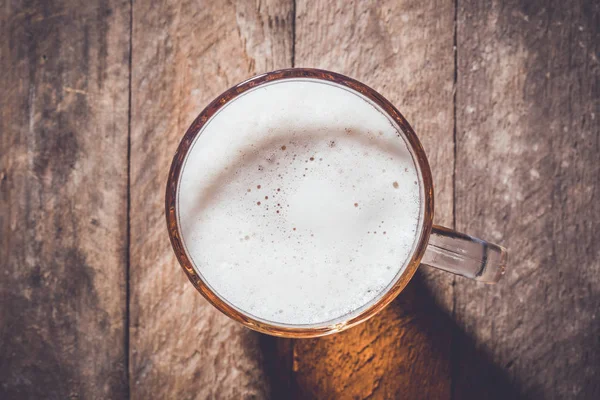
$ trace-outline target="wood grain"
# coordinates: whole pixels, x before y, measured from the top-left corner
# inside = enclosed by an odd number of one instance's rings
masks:
[[[161,398],[268,398],[278,385],[269,381],[269,372],[276,365],[277,345],[227,318],[206,302],[188,281],[176,261],[167,236],[164,212],[164,201],[166,181],[171,161],[179,141],[192,121],[212,99],[231,86],[257,73],[291,66],[293,4],[288,1],[241,1],[236,3],[180,1],[135,2],[133,12],[131,171],[131,373],[132,399]]]
[[[0,399],[40,398],[53,399],[80,398],[123,398],[127,397],[125,312],[126,306],[126,245],[128,65],[129,52],[128,3],[123,1],[89,1],[80,4],[59,0],[55,1],[4,2],[0,14],[0,186],[0,368]]]
[[[502,370],[508,385],[498,385],[497,377],[487,374],[462,342],[457,343],[455,398],[597,398],[600,394],[600,277],[599,183],[600,169],[600,3],[591,1],[506,2],[465,0],[458,3],[458,52],[456,214],[457,228],[506,245],[510,251],[510,262],[505,280],[495,287],[482,286],[463,279],[457,280],[456,297],[458,322],[480,351],[484,351],[492,362]]]
[[[436,192],[436,222],[452,226],[452,175],[454,163],[453,146],[453,83],[454,79],[453,28],[454,9],[451,2],[441,1],[425,2],[406,0],[402,1],[365,2],[297,1],[295,57],[296,66],[318,67],[343,73],[371,85],[396,105],[412,124],[423,143],[431,164]],[[403,294],[380,314],[364,324],[334,336],[294,343],[294,382],[301,398],[450,398],[450,355],[451,325],[442,324],[444,312],[451,312],[452,296],[452,277],[422,270],[420,284],[411,283]]]

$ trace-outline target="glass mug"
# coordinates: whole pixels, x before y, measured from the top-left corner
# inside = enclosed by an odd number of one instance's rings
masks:
[[[276,336],[301,338],[322,336],[344,330],[367,320],[385,307],[402,291],[414,274],[419,265],[423,264],[485,283],[496,283],[504,273],[507,257],[506,248],[439,226],[433,225],[434,207],[433,183],[429,165],[423,149],[414,131],[397,109],[381,95],[369,87],[355,80],[336,73],[317,69],[295,68],[271,72],[253,77],[224,92],[204,109],[186,132],[173,159],[166,188],[166,220],[172,246],[179,262],[192,284],[212,305],[231,318],[254,330]],[[420,182],[420,232],[416,232],[412,249],[407,261],[384,291],[372,302],[332,321],[316,324],[297,325],[270,321],[256,317],[229,302],[212,288],[191,260],[182,237],[178,209],[178,191],[183,167],[192,145],[216,113],[243,93],[286,79],[323,82],[343,88],[363,97],[380,108],[395,125],[396,130],[403,133],[406,144],[411,154]]]

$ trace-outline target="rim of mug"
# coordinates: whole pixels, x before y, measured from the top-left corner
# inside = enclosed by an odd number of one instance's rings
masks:
[[[434,209],[433,182],[429,164],[422,146],[414,131],[402,114],[387,99],[370,87],[356,80],[334,72],[310,68],[291,68],[278,70],[254,76],[232,87],[217,97],[201,112],[188,129],[181,141],[173,158],[166,187],[165,210],[168,231],[172,247],[180,265],[195,288],[216,308],[229,317],[253,330],[280,337],[305,338],[322,336],[342,331],[365,321],[374,316],[395,299],[408,283],[416,271],[424,254],[432,228]],[[258,86],[275,81],[295,78],[303,78],[323,80],[347,87],[363,95],[383,109],[402,131],[414,160],[420,171],[420,179],[422,184],[423,202],[422,228],[410,260],[397,280],[379,299],[356,315],[343,321],[317,327],[298,325],[281,326],[256,319],[235,308],[219,297],[199,275],[188,257],[180,235],[176,209],[178,188],[181,171],[187,155],[195,139],[212,116],[227,103],[241,94]]]

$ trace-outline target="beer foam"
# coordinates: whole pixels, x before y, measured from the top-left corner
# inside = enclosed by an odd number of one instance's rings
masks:
[[[180,176],[177,210],[181,237],[186,251],[198,274],[220,298],[244,313],[278,325],[321,325],[350,318],[379,299],[399,277],[412,255],[421,227],[421,185],[417,168],[400,130],[386,114],[356,91],[327,82],[311,79],[288,79],[265,84],[244,93],[224,106],[207,122],[189,150]]]

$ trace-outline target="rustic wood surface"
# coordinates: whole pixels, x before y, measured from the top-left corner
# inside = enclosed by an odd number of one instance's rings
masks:
[[[292,34],[292,3],[274,0],[255,8],[254,3],[238,3],[207,2],[203,7],[193,1],[169,0],[161,3],[149,2],[134,2],[133,12],[131,110],[131,236],[130,282],[131,292],[130,315],[130,381],[132,398],[215,398],[268,397],[271,392],[269,375],[265,373],[265,358],[261,350],[261,335],[246,329],[221,314],[199,295],[182,272],[172,251],[165,227],[164,199],[167,177],[172,158],[182,135],[202,108],[225,89],[259,72],[286,67],[291,64]]]
[[[561,1],[343,1],[268,0],[228,2],[206,1],[6,1],[0,9],[0,249],[0,398],[199,398],[372,398],[474,398],[600,398],[600,232],[597,228],[600,217],[600,5],[594,0]],[[436,192],[436,222],[504,244],[511,250],[508,274],[498,286],[486,286],[423,268],[394,303],[373,319],[341,334],[310,340],[279,339],[251,332],[218,313],[191,287],[172,254],[164,222],[164,190],[170,161],[181,136],[202,108],[226,88],[257,73],[295,65],[332,69],[367,83],[395,103],[417,131],[431,162]]]
[[[0,13],[0,195],[0,399],[121,398],[127,396],[126,317],[127,138],[128,68],[129,48],[128,39],[129,7],[125,1],[89,1],[79,5],[69,1],[56,1],[50,4],[43,1],[23,2],[3,2]]]
[[[511,251],[510,267],[503,283],[494,287],[484,287],[459,279],[456,288],[456,317],[472,342],[489,354],[493,364],[500,368],[519,393],[530,398],[600,398],[600,388],[600,196],[600,2],[550,0],[541,7],[535,2],[528,4],[514,1],[460,1],[458,12],[458,44],[456,210],[457,228],[505,244]],[[473,369],[478,368],[464,342],[457,343],[456,398],[462,398],[474,392],[479,399],[499,393],[495,385],[473,379]]]
[[[436,223],[452,226],[453,175],[453,111],[454,55],[453,49],[454,11],[452,3],[447,1],[422,2],[418,0],[353,2],[324,0],[320,1],[298,1],[296,8],[296,25],[295,66],[316,67],[336,71],[356,78],[373,87],[395,104],[412,124],[423,143],[432,167],[436,192]],[[427,275],[426,284],[438,290],[429,290],[413,281],[402,295],[381,313],[364,324],[337,335],[312,340],[294,341],[294,379],[299,397],[307,398],[450,398],[450,345],[452,333],[451,325],[440,323],[436,307],[452,308],[452,275],[423,270]],[[431,293],[436,293],[440,306],[431,299]]]

